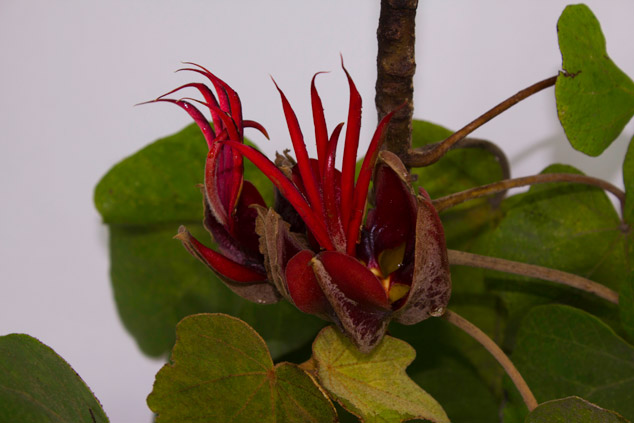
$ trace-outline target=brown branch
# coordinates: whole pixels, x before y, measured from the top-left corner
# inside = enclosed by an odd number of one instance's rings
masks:
[[[481,344],[498,362],[504,369],[507,374],[513,382],[520,393],[529,411],[535,409],[538,405],[537,401],[522,376],[505,353],[499,347],[495,342],[490,339],[487,335],[474,325],[459,315],[447,309],[445,313],[442,317],[465,332]]]
[[[584,175],[564,173],[550,173],[505,180],[470,189],[432,200],[437,211],[441,211],[466,201],[505,191],[511,188],[543,183],[558,182],[565,182],[589,185],[598,187],[616,196],[620,202],[622,213],[625,203],[625,193],[617,187],[606,181],[596,178]]]
[[[384,147],[397,155],[404,161],[411,147],[413,106],[413,77],[416,68],[415,57],[415,18],[418,0],[381,0],[381,9],[377,34],[378,45],[376,94],[375,101],[379,120],[392,111],[405,104],[393,117],[387,130]]]
[[[419,167],[430,165],[440,159],[455,143],[464,138],[473,131],[519,102],[536,93],[555,84],[557,76],[553,76],[530,86],[502,102],[459,130],[437,145],[433,150],[426,152],[419,152],[410,150],[406,163],[408,166]]]
[[[458,265],[482,268],[541,279],[552,282],[560,283],[595,295],[615,304],[618,304],[618,294],[614,291],[602,285],[590,280],[577,275],[545,267],[518,262],[460,251],[454,250],[448,250],[448,257],[450,265]]]

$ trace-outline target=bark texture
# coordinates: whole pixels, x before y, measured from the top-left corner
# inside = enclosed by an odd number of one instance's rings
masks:
[[[379,120],[383,118],[386,114],[405,104],[393,117],[387,131],[384,148],[398,155],[405,164],[411,145],[413,107],[413,77],[416,68],[415,57],[415,18],[418,0],[381,0],[381,9],[377,34],[378,46],[376,95],[375,100]]]

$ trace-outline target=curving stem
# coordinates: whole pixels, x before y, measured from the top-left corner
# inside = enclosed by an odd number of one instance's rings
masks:
[[[520,373],[505,353],[501,350],[499,346],[481,330],[473,324],[451,310],[446,310],[442,317],[465,332],[481,344],[498,362],[504,369],[507,374],[513,382],[520,393],[529,411],[531,411],[536,408],[538,404],[532,392]]]
[[[450,265],[458,265],[482,268],[524,276],[532,277],[573,287],[597,296],[617,305],[619,297],[617,293],[603,285],[577,275],[550,268],[493,257],[480,255],[456,250],[448,250],[448,257]]]

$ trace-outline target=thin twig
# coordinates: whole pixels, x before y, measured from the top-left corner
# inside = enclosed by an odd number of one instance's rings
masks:
[[[560,283],[593,294],[614,304],[618,304],[618,293],[602,285],[590,280],[577,275],[545,267],[492,257],[486,256],[455,250],[448,250],[448,257],[450,265],[458,265],[482,268],[541,279],[552,282]]]
[[[437,147],[430,151],[426,152],[421,152],[411,151],[407,159],[406,164],[413,167],[421,167],[429,165],[440,159],[455,143],[464,138],[473,131],[519,102],[536,93],[555,84],[557,76],[553,76],[530,86],[502,102],[456,132],[440,143]]]
[[[465,332],[481,344],[498,362],[504,369],[507,374],[511,379],[520,393],[529,411],[531,411],[536,408],[538,404],[533,394],[520,373],[507,356],[499,347],[496,343],[489,338],[486,334],[474,325],[459,315],[447,309],[442,317]]]
[[[625,203],[625,193],[617,187],[606,181],[596,178],[584,175],[565,173],[551,173],[547,174],[540,174],[531,176],[505,180],[470,189],[432,200],[437,211],[441,211],[466,201],[505,191],[512,188],[543,183],[558,182],[565,182],[589,185],[598,187],[616,196],[620,203],[622,213]]]

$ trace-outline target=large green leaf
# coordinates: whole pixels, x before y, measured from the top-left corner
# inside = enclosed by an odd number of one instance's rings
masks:
[[[589,402],[577,397],[571,397],[562,399],[549,401],[541,404],[527,416],[525,423],[628,423],[628,421],[621,416],[611,411],[603,409]]]
[[[634,340],[634,272],[630,272],[627,278],[622,285],[619,295],[619,306],[621,321],[623,328],[630,338]]]
[[[597,188],[576,184],[551,183],[535,185],[527,192],[509,198],[502,203],[503,216],[496,228],[480,243],[478,253],[558,269],[588,278],[617,290],[626,278],[632,257],[625,248],[630,242],[631,234],[623,229],[621,221],[605,193]],[[618,325],[618,315],[616,307],[600,299],[562,285],[491,271],[486,273],[486,281],[501,297],[515,321],[535,305],[553,302],[563,302],[588,309]],[[553,165],[543,172],[564,172],[579,173],[576,169],[561,165]]]
[[[581,310],[561,305],[549,305],[534,308],[523,320],[518,333],[516,348],[512,355],[512,359],[539,402],[571,396],[579,396],[607,409],[614,410],[630,420],[634,419],[634,348],[619,337],[607,326],[597,318]]]
[[[634,222],[634,136],[629,144],[623,164],[623,180],[625,189],[626,197],[624,212],[624,221],[630,224]]]
[[[229,291],[212,272],[186,252],[178,241],[172,239],[180,224],[185,224],[201,241],[211,244],[210,237],[202,228],[202,197],[197,185],[203,182],[204,163],[207,153],[205,140],[196,126],[192,125],[175,135],[157,141],[114,166],[100,182],[95,191],[95,202],[105,222],[110,223],[110,244],[111,276],[115,298],[122,321],[145,353],[152,356],[159,356],[170,350],[174,342],[174,327],[184,316],[202,312],[223,312],[237,316],[252,324],[265,339],[274,357],[284,354],[310,341],[324,324],[318,319],[300,312],[286,302],[267,306],[259,305],[245,301]],[[249,162],[245,160],[245,178],[253,182],[271,205],[273,195],[271,183]]]
[[[405,369],[414,359],[416,351],[406,343],[387,335],[376,348],[369,354],[362,353],[338,330],[331,326],[322,330],[313,344],[313,357],[316,367],[316,373],[322,385],[344,408],[358,416],[366,423],[375,422],[398,422],[415,418],[425,419],[435,422],[449,422],[446,414],[438,403],[407,376]]]
[[[614,64],[607,54],[605,40],[598,21],[589,8],[584,4],[566,6],[558,22],[559,44],[563,60],[563,71],[558,75],[555,92],[557,101],[558,115],[568,138],[574,148],[592,156],[600,155],[621,132],[634,113],[634,82]]]
[[[178,340],[172,352],[171,363],[164,366],[157,375],[153,390],[148,399],[148,405],[157,414],[156,423],[194,421],[235,422],[239,421],[271,423],[292,422],[333,422],[337,420],[334,407],[309,375],[292,363],[281,363],[274,366],[263,339],[243,321],[230,316],[219,314],[201,314],[187,317],[177,327]]]
[[[66,362],[50,348],[28,335],[13,334],[0,337],[0,422],[39,423],[63,423],[67,422],[88,423],[109,422],[98,401],[83,381]]]

